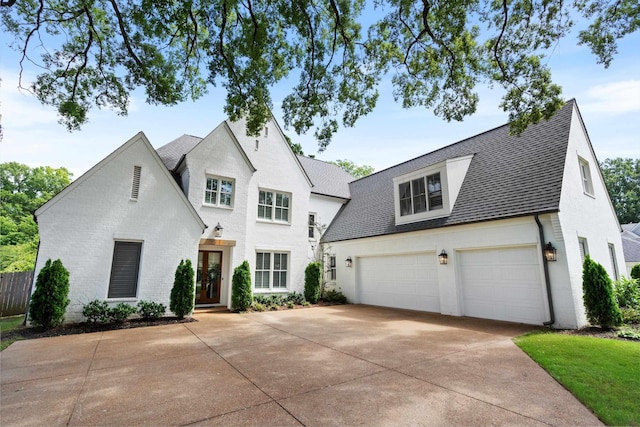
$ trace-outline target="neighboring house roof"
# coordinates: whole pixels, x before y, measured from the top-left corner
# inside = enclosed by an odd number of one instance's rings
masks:
[[[632,224],[625,224],[621,226],[623,230],[621,235],[625,262],[640,262],[640,223],[636,223]]]
[[[347,199],[351,198],[350,197],[349,183],[355,180],[354,177],[335,164],[303,156],[299,155],[297,157],[313,184],[312,193],[315,194]]]
[[[350,184],[351,199],[333,221],[324,235],[323,240],[329,242],[421,230],[468,223],[558,211],[570,127],[575,101],[571,100],[548,121],[529,126],[520,136],[511,136],[507,124],[355,181]],[[473,157],[450,216],[396,226],[393,178],[454,158],[469,155]]]
[[[180,161],[183,155],[184,155],[193,149],[203,138],[185,134],[157,149],[157,152],[168,170],[173,171]]]

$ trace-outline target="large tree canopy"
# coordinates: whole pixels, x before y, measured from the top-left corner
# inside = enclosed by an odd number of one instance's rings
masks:
[[[640,159],[622,158],[614,158],[612,159],[607,159],[600,164],[602,172],[610,197],[615,209],[618,219],[621,224],[640,222]]]
[[[552,82],[550,72],[542,58],[573,26],[573,19],[586,19],[591,25],[580,33],[580,43],[587,44],[606,68],[617,51],[617,41],[640,27],[640,7],[637,0],[378,0],[367,6],[365,0],[69,0],[1,0],[3,30],[13,35],[13,47],[21,53],[21,70],[30,65],[41,72],[28,86],[41,102],[57,107],[61,122],[73,130],[86,123],[91,106],[111,108],[120,114],[126,114],[131,91],[141,86],[146,91],[147,103],[170,105],[202,96],[210,85],[222,85],[227,91],[225,111],[232,120],[246,114],[249,134],[257,134],[270,114],[272,86],[286,78],[298,79],[282,103],[285,125],[302,134],[313,128],[322,150],[340,126],[351,126],[375,107],[380,81],[390,76],[396,100],[405,107],[422,106],[447,120],[460,120],[476,111],[478,98],[475,88],[478,83],[501,86],[505,92],[501,106],[509,114],[514,132],[551,115],[562,105],[561,89]]]

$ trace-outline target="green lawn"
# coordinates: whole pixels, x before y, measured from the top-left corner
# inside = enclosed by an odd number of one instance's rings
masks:
[[[556,333],[535,333],[516,338],[516,344],[591,410],[607,425],[640,425],[640,342],[626,341],[569,335]]]
[[[3,335],[9,332],[19,325],[21,325],[24,319],[24,315],[15,316],[7,317],[0,318],[0,351],[4,350],[8,346],[16,340],[7,340],[3,339]]]

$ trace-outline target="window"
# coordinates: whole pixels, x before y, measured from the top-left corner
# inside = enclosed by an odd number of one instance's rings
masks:
[[[593,195],[593,188],[590,171],[589,164],[585,159],[579,158],[579,164],[582,182],[583,190],[585,194]]]
[[[331,255],[329,256],[328,275],[328,280],[331,281],[335,281],[336,279],[336,257],[335,255]]]
[[[137,200],[139,195],[140,184],[141,174],[141,166],[134,166],[133,178],[132,182],[131,197],[129,197],[133,200]]]
[[[315,238],[315,225],[316,221],[315,218],[316,214],[312,213],[309,214],[308,223],[308,236],[311,240]]]
[[[288,253],[256,252],[256,268],[254,289],[272,290],[287,289],[288,261]]]
[[[581,257],[581,261],[584,262],[586,255],[589,255],[587,241],[585,238],[579,237],[578,239],[580,255]]]
[[[400,183],[398,186],[400,202],[400,215],[403,216],[421,213],[443,208],[443,203],[440,174],[439,172],[434,174],[422,177],[406,182]]]
[[[108,298],[135,298],[137,295],[137,288],[142,242],[134,242],[116,241],[114,247],[114,251],[108,293]]]
[[[282,193],[259,190],[258,211],[258,218],[266,220],[281,222],[289,222],[290,199],[290,195],[286,193]]]
[[[615,248],[613,244],[608,244],[609,249],[609,253],[612,266],[612,270],[614,274],[614,280],[618,280],[619,278],[619,274],[616,259]]]
[[[214,177],[207,176],[206,181],[204,203],[210,205],[224,207],[232,207],[233,199],[233,180],[224,178]]]

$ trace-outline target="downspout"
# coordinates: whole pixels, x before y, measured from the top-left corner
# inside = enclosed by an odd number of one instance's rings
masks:
[[[542,225],[539,219],[539,215],[535,213],[535,220],[538,226],[541,245],[543,251],[543,255],[542,257],[547,294],[550,316],[550,320],[546,322],[542,322],[544,326],[552,326],[555,322],[554,306],[553,305],[551,289],[548,266],[548,262],[544,254],[544,247],[545,241],[543,229]]]

